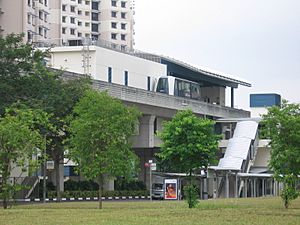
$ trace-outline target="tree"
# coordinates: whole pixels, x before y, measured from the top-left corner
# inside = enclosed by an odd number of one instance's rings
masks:
[[[284,202],[285,207],[288,208],[291,201],[297,198],[299,194],[296,189],[296,185],[298,181],[300,173],[300,104],[290,104],[284,100],[281,106],[274,106],[268,109],[268,113],[263,116],[263,133],[271,139],[270,145],[271,147],[271,157],[269,162],[269,166],[274,173],[274,176],[276,180],[283,183],[284,187],[281,193],[281,196]]]
[[[8,205],[8,201],[10,198],[13,191],[17,185],[13,183],[11,184],[9,179],[12,169],[17,166],[23,169],[21,170],[27,169],[29,163],[34,155],[36,156],[39,154],[43,155],[43,150],[45,147],[45,140],[40,133],[40,129],[45,128],[48,126],[49,115],[46,113],[40,110],[10,108],[6,110],[4,117],[0,117],[0,173],[2,177],[1,190],[1,196],[3,199],[3,206],[5,210]]]
[[[137,119],[140,114],[136,109],[124,106],[120,101],[111,97],[105,92],[99,92],[92,90],[87,90],[85,94],[74,108],[75,115],[70,124],[70,131],[71,135],[68,142],[69,146],[70,157],[78,164],[80,172],[86,178],[90,180],[97,180],[99,187],[99,208],[102,208],[102,195],[104,175],[112,177],[121,176],[127,177],[131,175],[137,164],[137,156],[132,152],[130,142],[128,141],[129,137],[133,135],[137,124]]]
[[[196,172],[198,170],[202,168],[206,168],[215,158],[218,147],[218,142],[219,136],[214,134],[213,121],[196,117],[191,110],[183,110],[185,111],[180,111],[174,116],[172,120],[164,123],[162,131],[158,135],[162,141],[161,150],[157,155],[160,160],[162,165],[169,170],[186,173],[189,177],[189,184],[185,188],[188,199],[189,207],[190,208],[194,207],[197,203],[195,200],[195,194],[196,190],[193,184],[193,176]]]
[[[23,84],[24,79],[25,79],[32,74],[37,64],[42,62],[44,57],[47,52],[43,53],[40,51],[34,51],[32,45],[28,44],[24,44],[22,41],[24,35],[19,35],[11,34],[4,37],[0,37],[0,103],[0,114],[3,115],[5,111],[5,108],[10,106],[10,105],[18,100],[26,99],[26,96],[23,96],[22,93],[24,89]]]
[[[16,102],[21,102],[32,108],[39,109],[53,115],[50,122],[58,129],[54,130],[45,130],[44,133],[47,133],[47,152],[55,162],[57,199],[60,200],[60,171],[59,167],[63,162],[64,154],[64,147],[63,142],[68,136],[67,128],[68,122],[67,118],[72,112],[74,106],[82,95],[84,91],[90,87],[90,79],[86,78],[70,80],[63,80],[61,77],[62,71],[56,72],[45,67],[44,60],[49,51],[42,52],[38,50],[34,49],[33,45],[29,44],[24,44],[22,41],[23,35],[11,34],[4,38],[0,36],[0,115],[3,115],[7,107]]]

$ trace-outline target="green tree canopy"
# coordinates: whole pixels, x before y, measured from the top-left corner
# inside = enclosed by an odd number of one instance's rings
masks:
[[[190,180],[189,186],[185,187],[190,209],[196,205],[195,194],[195,188],[192,182],[192,175],[198,170],[206,167],[215,160],[216,155],[216,151],[218,148],[218,141],[220,137],[214,133],[214,122],[210,120],[196,117],[191,110],[183,110],[185,111],[180,111],[174,116],[172,120],[164,123],[163,126],[163,130],[158,134],[162,141],[161,150],[157,155],[159,158],[162,165],[166,170],[170,171],[183,172],[189,174]]]
[[[34,110],[23,108],[19,109],[15,108],[10,108],[6,110],[4,117],[0,117],[0,173],[2,177],[1,190],[1,197],[4,199],[2,207],[7,208],[7,200],[11,197],[11,193],[15,186],[14,184],[10,184],[9,179],[11,172],[15,165],[23,169],[28,169],[28,165],[34,155],[43,154],[43,150],[45,147],[45,141],[41,134],[41,129],[49,129],[49,115],[41,110]]]
[[[214,122],[210,120],[196,117],[191,110],[184,110],[177,113],[171,121],[163,123],[163,130],[158,135],[162,141],[161,150],[157,155],[161,161],[162,164],[167,166],[167,169],[178,172],[183,172],[189,174],[202,167],[206,167],[215,160],[216,152],[218,148],[218,141],[220,137],[214,133]]]
[[[137,120],[140,113],[134,108],[127,107],[118,100],[111,97],[105,92],[99,92],[92,90],[88,90],[75,107],[74,112],[75,116],[71,122],[70,127],[71,136],[69,139],[69,146],[70,156],[79,166],[81,174],[88,179],[93,180],[97,179],[99,186],[99,207],[102,208],[101,195],[103,183],[103,175],[112,176],[128,176],[132,174],[134,168],[136,168],[137,158],[131,149],[131,144],[128,140],[133,134],[137,124]]]
[[[86,78],[70,80],[64,80],[61,78],[62,72],[50,70],[44,66],[44,60],[47,55],[48,51],[42,52],[36,49],[30,44],[24,44],[22,41],[23,35],[18,35],[12,34],[5,37],[0,37],[0,115],[3,115],[7,107],[14,103],[19,102],[33,108],[42,110],[53,115],[50,122],[58,129],[52,130],[43,130],[44,135],[46,132],[48,141],[47,148],[47,152],[51,156],[55,163],[56,186],[59,200],[60,188],[60,175],[59,164],[63,163],[63,155],[64,149],[63,142],[68,135],[67,129],[68,123],[66,119],[72,112],[73,108],[86,89],[90,88],[90,79]]]
[[[284,188],[281,195],[285,203],[285,207],[289,207],[290,201],[298,197],[299,194],[294,187],[299,179],[300,171],[300,104],[290,104],[284,100],[281,106],[274,106],[268,109],[268,114],[264,115],[263,118],[264,135],[269,137],[271,140],[270,144],[271,146],[271,157],[269,162],[269,166],[273,172],[276,179],[284,183]]]

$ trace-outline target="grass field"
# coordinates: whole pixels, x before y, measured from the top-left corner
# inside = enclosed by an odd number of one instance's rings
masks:
[[[287,211],[283,206],[282,202],[280,198],[261,198],[249,199],[226,199],[201,201],[197,208],[193,209],[188,209],[185,201],[177,202],[164,201],[142,202],[104,202],[102,210],[97,209],[97,202],[52,203],[42,204],[20,205],[7,210],[0,209],[0,225],[40,225],[45,224],[49,225],[58,224],[75,224],[94,225],[98,224],[113,225],[123,224],[134,225],[152,224],[169,225],[183,224],[187,225],[192,224],[208,224],[212,225],[227,224],[248,224],[277,225],[288,224],[295,225],[300,224],[300,199],[293,201],[291,206]]]

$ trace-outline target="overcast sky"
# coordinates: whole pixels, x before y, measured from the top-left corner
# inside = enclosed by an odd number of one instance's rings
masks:
[[[300,0],[135,0],[135,48],[140,50],[169,56],[200,67],[202,66],[233,75],[248,81],[252,84],[251,88],[240,86],[236,93],[235,105],[239,108],[249,109],[249,93],[277,93],[287,100],[300,103]]]

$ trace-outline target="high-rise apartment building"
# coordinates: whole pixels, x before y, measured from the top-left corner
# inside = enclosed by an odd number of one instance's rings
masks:
[[[133,48],[133,28],[134,0],[43,0],[0,0],[0,35],[5,35],[9,33],[20,33],[22,32],[26,34],[26,41],[33,42],[41,42],[70,45],[76,45],[82,43],[83,39],[88,38],[95,41],[96,40],[106,41],[119,48]]]
[[[49,17],[50,13],[49,4],[49,0],[0,0],[0,35],[6,35],[10,33],[25,33],[25,40],[31,42],[42,42],[47,40],[50,36],[50,24]]]

